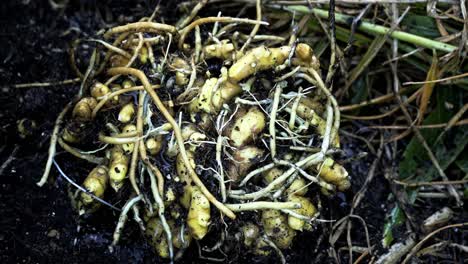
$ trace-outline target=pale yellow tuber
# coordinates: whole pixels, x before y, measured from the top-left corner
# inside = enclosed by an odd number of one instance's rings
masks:
[[[296,202],[301,204],[301,208],[299,209],[293,209],[294,212],[300,215],[305,216],[309,218],[311,218],[316,214],[317,210],[316,208],[308,198],[296,195],[293,195],[288,197],[288,201],[292,202]],[[307,223],[303,220],[295,217],[289,214],[288,219],[288,223],[289,227],[295,230],[302,231],[304,227],[305,229],[309,230],[311,229],[311,225]]]
[[[115,146],[110,153],[110,158],[109,171],[110,183],[111,187],[116,191],[117,191],[123,186],[124,180],[127,174],[129,160],[120,146]]]
[[[255,242],[258,239],[260,231],[258,226],[250,222],[248,223],[246,223],[241,229],[243,237],[243,242],[246,247],[251,247]]]
[[[134,143],[124,143],[126,144],[122,144],[122,149],[123,149],[125,153],[130,154],[133,152],[134,148]],[[123,133],[135,132],[137,129],[137,127],[133,124],[129,124],[125,126],[124,126],[122,130]]]
[[[288,57],[291,50],[290,46],[285,46],[277,48],[268,48],[264,46],[260,46],[249,51],[246,55],[242,56],[239,60],[232,65],[229,70],[229,79],[234,82],[238,82],[254,74],[259,71],[271,69],[284,63],[284,62]]]
[[[248,111],[239,111],[239,114],[233,124],[228,131],[228,136],[231,141],[233,146],[240,147],[252,142],[257,135],[262,132],[266,125],[265,115],[259,108],[255,107],[251,107]]]
[[[100,83],[101,82],[96,82],[91,88],[90,93],[91,91],[91,96],[98,100],[100,99],[111,92],[110,88],[104,84]]]
[[[163,146],[163,140],[162,135],[158,135],[154,137],[150,137],[150,138],[146,140],[145,145],[147,150],[151,155],[155,155],[159,153],[161,150]]]
[[[203,194],[198,187],[194,186],[191,189],[191,199],[190,206],[187,218],[187,223],[191,233],[194,239],[199,240],[203,238],[207,234],[210,221],[210,203],[206,197]]]
[[[203,53],[206,59],[213,58],[213,57],[222,59],[227,60],[233,59],[232,58],[232,57],[234,50],[234,45],[231,43],[229,43],[229,40],[222,40],[221,42],[205,46],[203,49]]]
[[[341,165],[337,163],[331,158],[326,158],[322,164],[317,165],[316,169],[319,173],[320,178],[326,181],[326,182],[334,184],[340,191],[344,191],[350,187],[350,181],[348,173],[345,168]]]
[[[278,247],[278,248],[285,249],[290,247],[295,236],[296,232],[288,226],[286,216],[277,210],[264,210],[262,214],[262,221],[265,233]]]
[[[229,166],[229,175],[231,179],[235,181],[242,180],[245,176],[251,167],[260,161],[264,154],[264,150],[254,146],[248,146],[235,150],[233,153],[234,162]]]
[[[133,118],[135,114],[135,105],[134,107],[133,103],[129,103],[125,105],[124,105],[120,111],[118,116],[118,120],[122,123],[126,123],[130,122]]]
[[[94,108],[96,107],[97,103],[96,99],[92,97],[85,97],[83,98],[77,102],[73,109],[72,114],[73,118],[80,121],[90,121],[92,118],[92,113]]]
[[[83,183],[83,187],[87,189],[92,194],[99,198],[103,198],[105,191],[107,188],[108,179],[109,179],[107,167],[102,165],[93,169],[86,178]],[[95,200],[92,196],[88,194],[83,192],[80,196],[80,200],[78,204],[79,211],[85,211],[92,212],[99,208],[101,204]]]

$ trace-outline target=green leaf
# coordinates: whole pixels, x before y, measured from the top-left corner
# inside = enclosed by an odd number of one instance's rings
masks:
[[[323,53],[329,45],[329,42],[327,38],[325,38],[320,40],[314,44],[313,49],[314,53],[317,58],[320,58]]]
[[[427,16],[411,14],[408,14],[403,20],[400,25],[404,31],[417,35],[433,39],[441,36],[437,28],[436,22],[434,18]]]
[[[468,143],[468,131],[466,128],[458,127],[451,130],[453,130],[443,137],[445,139],[438,141],[434,147],[435,153],[434,153],[439,162],[441,167],[443,170],[447,169],[449,165],[453,163],[458,157],[462,158],[466,158],[466,155],[463,157],[462,153]],[[438,176],[437,170],[432,166],[430,170],[427,173],[428,179],[433,178]]]
[[[352,45],[359,47],[366,47],[370,44],[372,40],[368,37],[364,35],[357,32],[356,31],[353,37],[354,41],[353,41]],[[349,41],[349,37],[351,33],[352,32],[348,29],[341,26],[336,25],[336,39],[339,41],[346,43]],[[315,20],[311,20],[308,24],[310,29],[314,31],[323,32],[323,31],[319,23]]]
[[[350,93],[354,95],[351,99],[351,103],[356,104],[365,101],[368,97],[367,80],[368,75],[364,74],[355,81],[351,87],[352,92]]]
[[[388,248],[390,246],[394,239],[392,230],[392,226],[390,222],[386,222],[384,226],[384,230],[382,244],[384,248]]]
[[[353,83],[375,58],[385,43],[387,36],[385,35],[379,35],[374,39],[366,52],[362,57],[358,64],[355,67],[350,73],[347,81],[346,82],[346,86],[345,90]]]
[[[394,239],[393,234],[394,229],[404,223],[405,219],[405,215],[401,209],[397,204],[392,210],[389,217],[384,225],[384,229],[382,243],[384,248],[388,248],[390,246]]]
[[[357,32],[355,32],[353,38],[353,42],[351,43],[355,46],[360,47],[366,47],[371,43],[371,39]],[[336,26],[336,38],[340,41],[347,43],[349,41],[349,37],[351,33],[351,30],[344,28],[340,26]]]
[[[468,80],[462,79],[461,79],[456,82],[458,83],[453,83],[458,87],[456,88],[461,88],[465,90],[466,91],[468,91]]]
[[[420,142],[416,137],[413,137],[403,153],[403,159],[400,163],[399,169],[400,175],[400,179],[405,179],[416,175],[418,179],[431,180],[434,176],[434,172],[427,173],[428,169],[426,169],[429,165],[432,169],[433,164],[430,162],[426,151]],[[449,87],[443,87],[437,86],[435,90],[436,105],[434,109],[423,122],[423,125],[443,123],[448,122],[451,117],[453,116],[460,105],[460,90]],[[443,166],[449,164],[455,159],[451,156],[446,156],[444,152],[449,149],[444,145],[447,144],[446,140],[454,139],[454,137],[448,137],[444,136],[443,145],[441,141],[436,142],[437,138],[444,129],[420,129],[421,133]],[[464,147],[465,141],[462,137],[462,141],[456,144]],[[460,149],[457,151],[451,152],[452,155],[459,155]],[[422,168],[424,172],[417,174],[417,168]],[[456,106],[452,108],[448,108],[447,105]],[[458,133],[464,133],[462,130]],[[459,139],[462,135],[456,138]]]
[[[455,163],[464,173],[468,173],[468,150],[466,147],[459,156]]]

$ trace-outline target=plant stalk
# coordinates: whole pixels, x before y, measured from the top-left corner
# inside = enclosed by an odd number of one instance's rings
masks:
[[[425,48],[434,49],[446,52],[454,52],[457,48],[455,46],[426,38],[405,32],[396,30],[390,34],[391,37],[402,41],[411,43]],[[390,28],[378,25],[373,24],[369,22],[363,20],[358,27],[358,29],[364,32],[372,34],[382,35],[387,34],[390,30]],[[321,9],[316,8],[312,9],[312,10],[305,6],[290,6],[285,8],[286,10],[309,14],[313,13],[319,17],[326,19],[328,19],[328,11]],[[335,22],[343,24],[350,24],[354,17],[338,13],[335,13]]]

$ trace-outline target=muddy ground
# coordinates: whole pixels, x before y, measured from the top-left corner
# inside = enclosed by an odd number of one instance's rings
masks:
[[[5,163],[13,153],[13,159],[0,176],[0,263],[153,263],[157,259],[156,255],[146,243],[135,225],[131,223],[125,228],[125,234],[115,252],[110,253],[108,247],[112,239],[112,233],[118,216],[108,210],[103,210],[91,219],[79,220],[70,205],[66,184],[54,169],[51,175],[54,181],[39,189],[35,183],[40,178],[46,159],[49,139],[55,118],[77,91],[79,85],[71,85],[41,88],[15,89],[11,85],[19,83],[57,81],[75,78],[69,66],[68,47],[72,40],[82,37],[93,36],[97,30],[115,24],[133,21],[137,18],[150,15],[156,1],[69,1],[66,8],[53,9],[47,0],[2,1],[0,9],[0,121],[0,164]],[[330,261],[327,252],[328,246],[328,236],[332,223],[318,224],[317,230],[300,234],[296,239],[293,248],[285,253],[289,263],[322,263]],[[378,245],[381,238],[382,224],[387,209],[385,205],[389,190],[383,179],[372,183],[361,205],[355,213],[360,215],[367,221],[372,244]],[[353,178],[353,188],[347,193],[323,200],[324,211],[322,219],[339,219],[349,211],[349,204],[354,193],[362,186],[369,166],[375,157],[370,156],[346,165]],[[17,135],[16,121],[23,118],[36,121],[37,127],[29,138],[23,139]],[[367,150],[361,142],[343,137],[346,155],[343,159]],[[246,261],[253,257],[230,243],[231,250],[227,254],[226,261],[233,263]],[[71,176],[87,172],[69,163],[71,157],[59,151],[57,160]],[[214,262],[200,256],[197,246],[194,242],[181,262],[188,263],[201,263]],[[352,234],[356,245],[365,246],[364,233],[357,228]],[[214,245],[220,236],[212,229],[212,236],[201,243],[201,247]],[[173,6],[163,6],[162,13],[167,15],[168,20],[176,14]],[[211,254],[203,253],[204,257],[221,259],[225,256],[216,252]],[[276,257],[268,259],[256,259],[260,262],[277,262]]]

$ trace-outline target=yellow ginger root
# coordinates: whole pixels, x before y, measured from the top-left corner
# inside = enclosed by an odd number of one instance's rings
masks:
[[[73,109],[72,114],[73,118],[80,121],[90,121],[92,118],[92,113],[94,108],[96,107],[97,103],[96,99],[92,97],[85,97],[83,98],[77,102]]]
[[[147,150],[151,155],[155,155],[159,153],[161,150],[163,146],[163,139],[162,135],[157,135],[146,140],[145,145]]]
[[[249,143],[253,140],[255,136],[262,132],[266,125],[265,115],[259,108],[255,107],[251,107],[247,112],[240,112],[233,125],[228,131],[228,138],[232,141],[232,145],[236,147],[240,147],[245,145]]]
[[[296,178],[291,184],[289,187],[286,191],[286,193],[288,196],[293,195],[299,196],[303,196],[307,193],[308,189],[306,182],[303,178]]]
[[[118,116],[118,120],[123,123],[127,123],[131,121],[133,118],[135,114],[135,105],[134,107],[133,103],[129,103],[125,105],[124,105],[120,111]]]
[[[123,149],[125,153],[130,154],[133,152],[134,148],[134,143],[124,143],[126,144],[122,144],[122,149]],[[123,133],[135,132],[137,129],[137,127],[133,124],[129,124],[125,126],[124,127],[122,130]]]
[[[335,185],[340,191],[344,191],[350,187],[350,181],[348,173],[345,168],[341,165],[337,163],[331,158],[326,158],[322,164],[317,165],[316,169],[319,173],[320,178],[327,182]]]
[[[83,134],[84,133],[82,133],[85,128],[85,123],[79,122],[72,122],[68,124],[67,124],[62,134],[62,139],[67,142],[72,143],[77,143],[81,141]]]
[[[145,64],[147,63],[149,57],[148,53],[148,49],[147,48],[143,46],[143,48],[142,46],[138,55],[140,62],[140,63]]]
[[[229,81],[226,81],[219,85],[221,86],[214,93],[212,97],[211,102],[213,109],[214,113],[218,112],[222,109],[223,105],[224,104],[229,103],[235,96],[239,95],[242,91],[242,89],[240,85],[236,83],[233,83]]]
[[[277,210],[264,210],[262,213],[262,221],[265,233],[280,249],[285,249],[290,247],[295,236],[296,232],[288,226],[286,216]]]
[[[230,165],[229,170],[229,175],[232,180],[237,181],[243,179],[250,168],[261,160],[262,156],[263,158],[264,151],[254,146],[247,146],[240,149],[235,150],[233,153],[233,157],[235,161]]]
[[[181,182],[185,184],[184,188],[184,192],[182,196],[181,198],[180,196],[180,202],[185,208],[189,208],[191,199],[191,190],[192,192],[191,179],[189,173],[189,171],[186,167],[183,161],[181,153],[177,155],[176,166],[176,170]],[[195,168],[194,154],[191,151],[187,151],[187,155],[190,162],[192,166],[192,168]]]
[[[291,50],[290,46],[285,46],[277,48],[268,48],[264,46],[260,46],[251,50],[231,66],[228,73],[229,78],[232,82],[236,83],[256,73],[256,72],[274,68],[276,66],[283,64],[288,57]]]
[[[272,250],[271,246],[267,243],[263,237],[259,237],[255,242],[255,246],[254,253],[255,255],[264,256],[268,256],[271,254]]]
[[[24,139],[32,135],[34,131],[37,127],[36,121],[25,118],[23,118],[17,122],[17,130],[19,134],[20,137]]]
[[[129,160],[120,146],[116,146],[111,150],[110,157],[109,171],[110,183],[111,187],[116,191],[117,191],[123,186],[124,180],[127,174]]]
[[[280,169],[275,167],[275,168],[270,169],[262,173],[263,177],[265,183],[268,184],[272,182],[281,175],[283,174],[283,170]]]
[[[125,89],[130,88],[135,86],[135,82],[133,80],[129,79],[125,79],[122,83],[122,88]]]
[[[191,198],[190,207],[187,218],[187,223],[191,233],[194,239],[200,240],[207,234],[210,221],[210,203],[206,197],[203,194],[198,187],[194,186],[191,189]]]
[[[146,221],[146,227],[145,234],[149,241],[160,257],[164,258],[168,258],[169,256],[169,248],[167,244],[167,240],[164,234],[164,230],[161,222],[159,218],[155,217],[149,218],[150,219]]]
[[[296,112],[298,116],[306,120],[308,120],[314,116],[315,114],[319,114],[320,115],[323,113],[324,109],[324,104],[320,102],[312,99],[308,97],[302,97],[299,102]]]
[[[97,197],[102,198],[104,197],[105,190],[107,189],[107,185],[109,177],[108,174],[108,170],[106,166],[101,166],[96,167],[92,170],[84,181],[83,185],[86,189]],[[83,192],[80,197],[80,200],[78,206],[80,212],[88,211],[90,212],[94,211],[99,208],[101,204],[95,200],[92,196],[88,194]]]
[[[206,59],[213,58],[213,57],[222,59],[227,60],[233,59],[232,58],[232,57],[234,50],[234,45],[231,43],[229,43],[229,40],[223,40],[219,43],[217,43],[205,46],[203,49],[203,52]]]
[[[198,97],[191,102],[189,106],[189,111],[192,113],[200,112],[201,111],[206,113],[211,114],[219,112],[222,108],[224,104],[229,103],[234,97],[238,95],[242,92],[242,88],[239,84],[228,81],[224,81],[220,82],[221,79],[211,78],[206,80],[199,92]]]
[[[311,218],[316,214],[317,210],[316,208],[308,198],[296,195],[293,195],[288,197],[288,201],[292,202],[296,202],[301,204],[301,208],[299,209],[293,209],[294,212],[306,217]],[[308,223],[307,223],[303,220],[295,217],[291,215],[288,215],[288,223],[289,227],[295,230],[302,231],[304,227],[305,229],[309,230],[313,227]]]
[[[120,96],[119,95],[112,97],[107,103],[110,105],[118,105],[120,101]],[[122,86],[119,84],[111,84],[110,86],[111,92],[115,92],[122,89]]]
[[[212,105],[211,104],[212,98],[214,91],[214,89],[219,79],[215,78],[211,78],[207,80],[206,80],[204,84],[201,88],[198,97],[194,100],[190,104],[189,108],[192,113],[194,112],[203,111],[207,113],[211,113],[212,109]]]
[[[192,238],[192,237],[189,230],[186,228],[185,227],[183,231],[181,228],[182,227],[176,227],[173,225],[172,224],[171,229],[173,233],[173,237],[172,241],[175,248],[181,249],[182,248],[186,248],[190,245]]]
[[[326,126],[326,120],[321,117],[314,109],[318,109],[322,110],[323,106],[319,103],[314,101],[309,98],[302,98],[299,103],[296,112],[298,116],[310,122],[311,125],[315,126],[316,130],[321,136],[325,136]],[[337,133],[335,137],[331,142],[333,147],[340,148],[340,141]]]
[[[307,44],[303,43],[299,43],[296,47],[295,54],[295,58],[292,59],[292,64],[295,66],[303,66],[307,68],[311,68],[315,70],[319,70],[320,66],[320,62],[319,61],[314,55],[312,48]]]
[[[241,229],[243,237],[243,242],[245,246],[250,247],[253,245],[259,236],[260,231],[258,226],[250,222],[248,223],[246,223]]]
[[[93,97],[98,100],[100,99],[111,92],[110,88],[107,86],[99,82],[96,82],[91,88],[90,92],[92,97]]]
[[[179,57],[175,57],[173,60],[171,65],[175,72],[175,81],[177,85],[182,86],[183,86],[189,83],[189,77],[191,72],[191,68],[188,62],[185,60]]]

